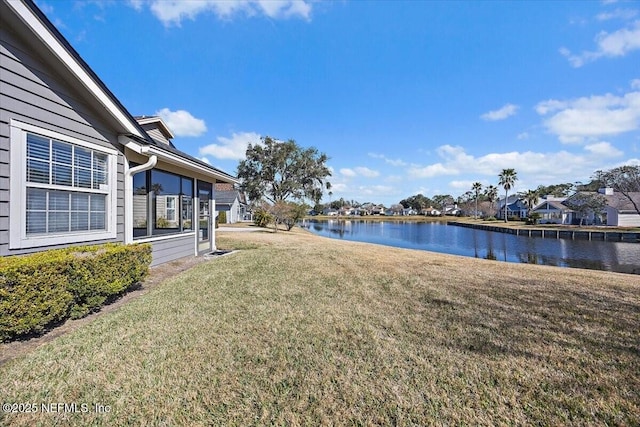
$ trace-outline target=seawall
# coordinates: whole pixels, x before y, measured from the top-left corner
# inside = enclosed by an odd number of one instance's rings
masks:
[[[549,238],[576,239],[640,243],[640,232],[604,231],[595,231],[568,229],[523,228],[517,228],[503,227],[496,225],[476,224],[463,222],[449,221],[446,224],[457,226],[476,229],[517,235],[519,236]]]

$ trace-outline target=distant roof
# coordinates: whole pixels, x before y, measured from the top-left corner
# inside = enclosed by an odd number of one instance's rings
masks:
[[[562,211],[571,211],[571,209],[558,200],[545,200],[537,206],[532,210],[535,211],[541,209],[545,209],[542,207],[548,204],[548,205],[553,208]]]
[[[607,200],[609,206],[617,210],[621,213],[637,213],[637,212],[631,201],[626,196],[619,192],[615,192],[611,195],[606,195]],[[629,194],[634,202],[640,207],[640,192],[632,192],[627,194]]]
[[[216,205],[225,204],[232,204],[237,198],[239,199],[239,190],[215,190],[215,195]]]

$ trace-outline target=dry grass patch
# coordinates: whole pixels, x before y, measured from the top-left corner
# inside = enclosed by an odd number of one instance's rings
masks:
[[[244,250],[200,265],[163,284],[138,300],[28,355],[0,367],[0,388],[5,402],[69,402],[110,405],[110,413],[48,414],[2,414],[0,424],[151,425],[359,424],[398,425],[458,424],[629,425],[640,424],[640,278],[631,275],[496,262],[326,239],[305,233],[218,233],[218,247]]]

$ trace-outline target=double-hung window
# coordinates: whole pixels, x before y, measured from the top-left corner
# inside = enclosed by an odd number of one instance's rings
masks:
[[[23,248],[116,238],[116,173],[117,151],[12,120],[11,125],[11,215],[10,248]]]

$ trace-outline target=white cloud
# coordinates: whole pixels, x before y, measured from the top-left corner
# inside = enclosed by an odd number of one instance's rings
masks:
[[[350,177],[354,177],[356,176],[356,172],[352,169],[348,168],[342,168],[341,170],[340,168],[340,172],[343,176]]]
[[[167,108],[164,108],[154,113],[164,121],[175,136],[184,137],[196,137],[204,134],[207,130],[204,120],[198,119],[194,117],[188,112],[184,110],[171,111]]]
[[[518,133],[517,138],[519,140],[524,140],[528,139],[530,135],[526,132],[523,132],[519,134]]]
[[[395,195],[397,194],[397,190],[394,186],[378,185],[371,186],[362,186],[358,187],[358,194],[365,196],[376,196],[381,197]]]
[[[207,157],[203,157],[201,158],[200,159],[200,160],[210,165],[211,165],[211,163]]]
[[[566,108],[567,104],[566,102],[555,100],[544,101],[539,103],[535,108],[539,115],[544,115],[550,112],[556,111],[561,109]]]
[[[631,88],[634,89],[640,90],[640,79],[635,79],[631,81]]]
[[[427,178],[446,175],[455,175],[459,173],[459,169],[452,167],[448,167],[440,163],[436,163],[428,166],[420,167],[412,166],[408,172],[410,177],[415,178]]]
[[[340,193],[344,193],[348,191],[348,187],[346,183],[332,182],[332,187],[330,191],[335,195],[336,194]]]
[[[258,0],[257,3],[265,14],[266,15],[271,18],[276,18],[285,17],[285,18],[298,16],[307,20],[310,18],[311,10],[311,5],[305,1],[301,0]]]
[[[135,9],[135,10],[140,11],[142,10],[144,2],[142,1],[144,0],[128,0],[129,5]]]
[[[640,20],[633,23],[630,27],[621,29],[611,33],[603,31],[595,36],[596,47],[596,51],[584,51],[580,54],[573,54],[568,48],[561,48],[560,53],[567,58],[572,66],[576,68],[581,67],[587,63],[592,62],[603,57],[619,57],[627,55],[630,52],[640,49]]]
[[[374,153],[368,153],[369,157],[381,159],[385,161],[385,163],[398,167],[402,167],[407,165],[407,163],[400,159],[391,159],[382,154]]]
[[[595,143],[587,145],[583,148],[589,152],[602,158],[609,158],[622,156],[624,153],[613,146],[608,142],[603,141],[601,142]]]
[[[482,176],[496,178],[501,170],[507,168],[514,168],[522,178],[532,175],[539,183],[570,181],[581,177],[590,176],[595,169],[602,168],[603,158],[620,157],[623,153],[607,142],[599,142],[588,145],[583,152],[577,154],[566,151],[552,152],[516,151],[501,153],[491,153],[477,157],[467,153],[463,147],[446,145],[439,147],[437,151],[442,161],[425,166],[412,166],[408,171],[409,178],[436,178],[446,176],[460,176],[471,175],[473,182],[480,180]],[[457,180],[455,187],[463,185],[467,181]]]
[[[597,15],[596,19],[600,21],[605,21],[613,19],[617,19],[628,20],[633,18],[638,15],[638,11],[633,9],[622,9],[618,8],[610,12],[604,12]]]
[[[212,144],[199,148],[199,155],[208,155],[220,159],[225,159],[240,160],[245,158],[247,146],[250,143],[254,145],[260,143],[261,139],[260,135],[254,132],[243,132],[239,133],[232,133],[230,138],[219,136],[215,139],[220,143],[216,144]]]
[[[369,178],[379,177],[379,172],[368,168],[366,167],[358,167],[354,170],[361,176],[363,176]]]
[[[360,176],[368,178],[372,178],[377,177],[380,175],[378,171],[373,170],[366,167],[357,167],[352,169],[350,168],[344,168],[340,169],[340,173],[344,176],[350,178],[357,177],[355,176]]]
[[[210,12],[214,14],[220,19],[230,19],[236,15],[243,14],[248,17],[262,15],[273,19],[292,18],[296,17],[309,20],[311,16],[312,6],[310,2],[306,0],[186,0],[129,0],[130,6],[141,11],[146,4],[151,11],[165,26],[178,25],[185,19],[195,20],[199,14]]]
[[[482,120],[489,121],[496,121],[503,120],[511,116],[515,115],[519,107],[516,105],[511,104],[507,104],[497,110],[490,111],[480,116]]]
[[[566,101],[550,100],[539,103],[536,107],[536,111],[541,115],[553,114],[543,122],[549,132],[558,136],[559,140],[565,143],[581,143],[587,138],[596,138],[609,135],[615,135],[640,129],[640,91],[633,91],[621,96],[607,95],[585,97]]]
[[[450,187],[463,192],[467,191],[471,191],[472,185],[477,181],[465,180],[455,180],[448,183]]]

